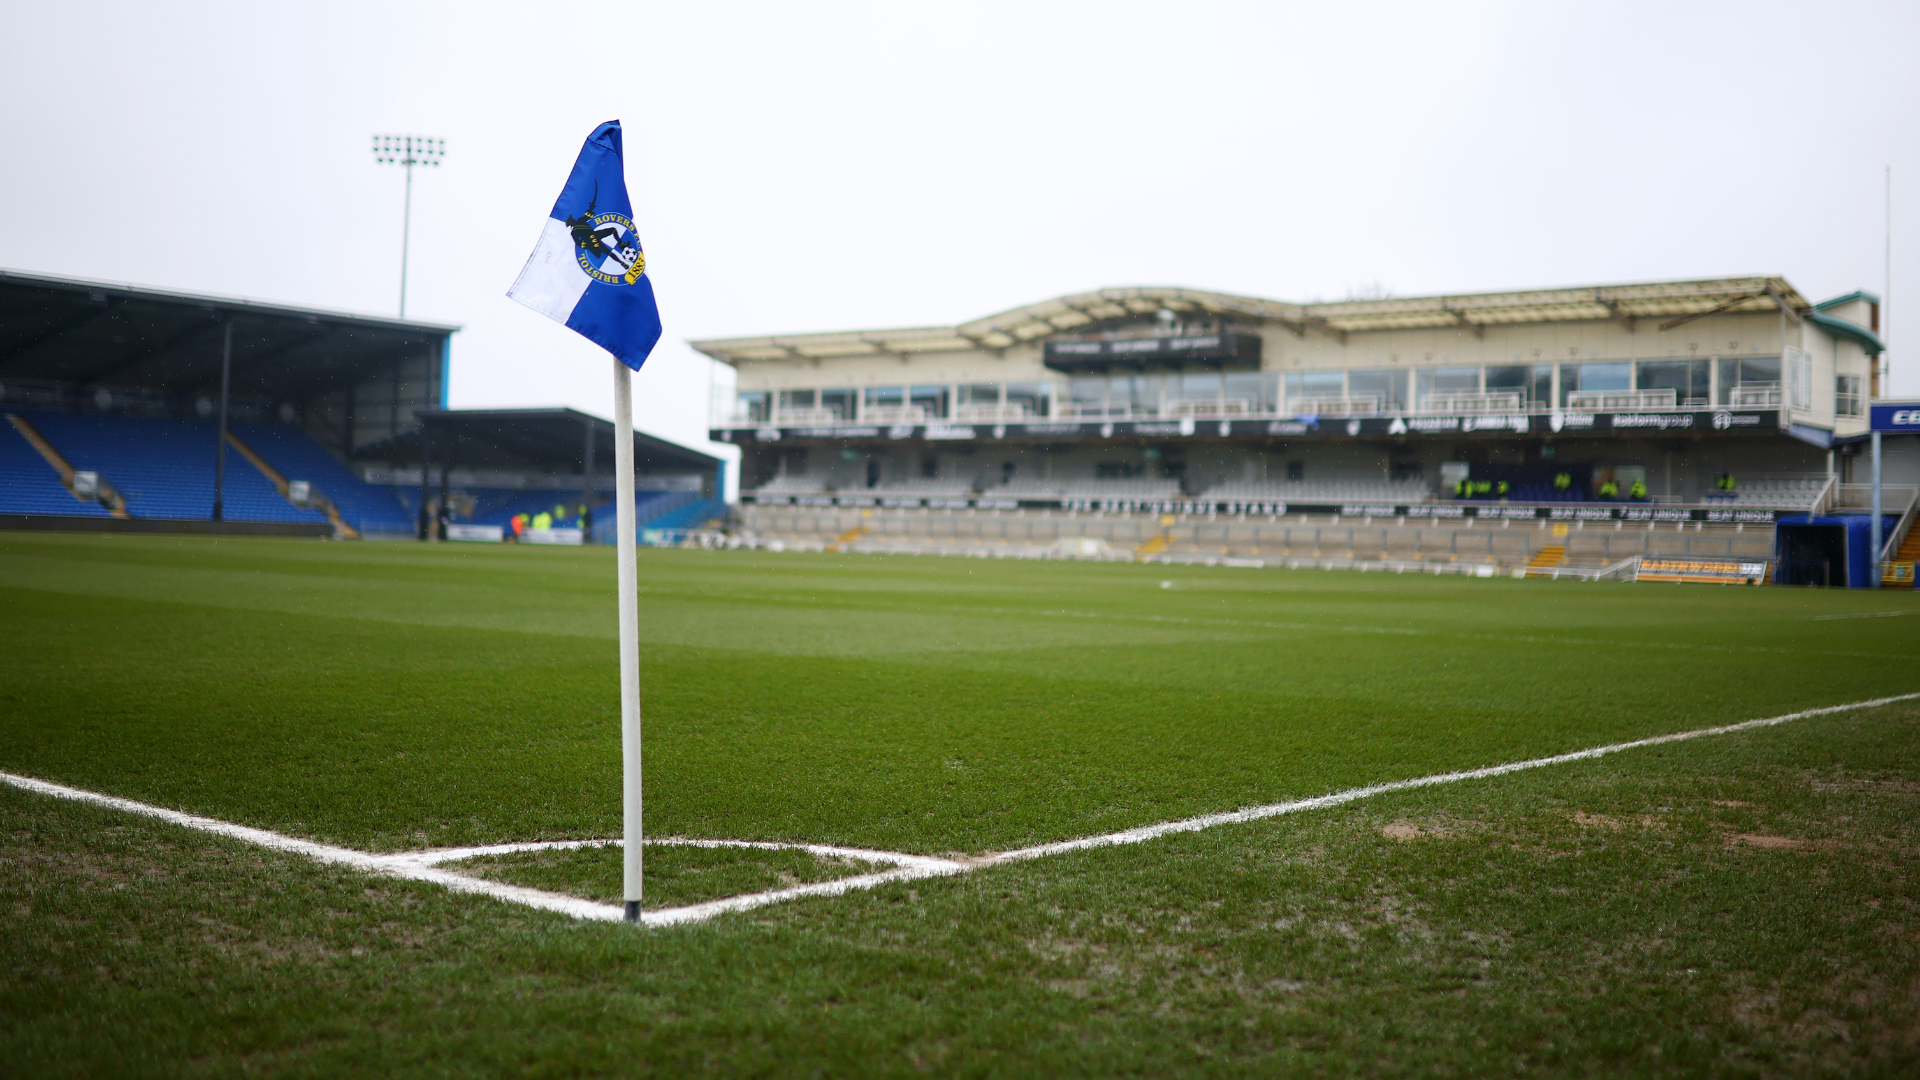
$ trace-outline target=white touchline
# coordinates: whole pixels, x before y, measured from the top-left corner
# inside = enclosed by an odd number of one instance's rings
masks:
[[[1618,743],[1551,756],[1360,787],[1326,795],[1177,820],[1111,833],[999,852],[962,860],[829,845],[708,839],[666,838],[646,841],[651,845],[798,851],[888,865],[890,869],[828,881],[643,912],[642,923],[652,927],[687,924],[802,897],[838,895],[890,883],[961,874],[984,867],[1088,849],[1145,842],[1158,837],[1344,804],[1383,793],[1483,778],[1595,758],[1634,749],[1778,725],[1801,719],[1920,699],[1916,692]],[[443,863],[493,855],[620,845],[622,841],[609,839],[512,843],[381,855],[302,840],[281,834],[2,772],[0,781],[30,792],[103,806],[362,871],[437,884],[456,892],[473,893],[588,920],[623,921],[623,907],[479,878],[440,867]]]

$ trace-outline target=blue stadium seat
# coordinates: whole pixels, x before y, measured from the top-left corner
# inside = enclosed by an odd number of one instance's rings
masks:
[[[363,534],[415,534],[416,518],[388,487],[368,484],[300,428],[282,425],[235,425],[236,435],[289,481],[305,480],[332,502],[346,523]]]
[[[65,488],[55,470],[12,424],[0,417],[0,513],[102,517],[111,517],[108,511],[96,503],[81,501]]]
[[[96,471],[123,496],[129,515],[142,518],[205,520],[211,516],[215,470],[214,459],[217,428],[211,423],[165,419],[38,412],[23,414],[76,469]],[[222,516],[232,521],[328,523],[320,513],[290,504],[271,482],[239,453],[228,450]]]

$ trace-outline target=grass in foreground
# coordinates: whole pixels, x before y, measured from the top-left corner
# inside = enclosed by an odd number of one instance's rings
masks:
[[[418,1074],[1035,1075],[1524,1074],[1911,1075],[1920,1065],[1920,895],[1915,880],[1920,710],[1890,707],[1467,784],[1399,793],[1352,806],[776,908],[660,933],[593,924],[329,868],[98,809],[0,790],[1,1064],[13,1075]]]

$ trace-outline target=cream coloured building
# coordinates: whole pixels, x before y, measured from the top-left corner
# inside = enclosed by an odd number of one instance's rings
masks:
[[[694,347],[738,371],[735,397],[717,404],[711,437],[743,448],[741,490],[746,498],[802,493],[943,498],[1142,499],[1245,498],[1317,486],[1403,501],[1448,496],[1463,476],[1498,476],[1518,497],[1571,472],[1577,481],[1553,499],[1592,497],[1605,485],[1644,484],[1650,503],[1703,504],[1723,473],[1757,480],[1811,479],[1848,465],[1830,449],[1865,430],[1865,407],[1882,377],[1878,298],[1862,291],[1814,305],[1782,277],[1750,277],[1303,304],[1168,287],[1111,288],[1049,300],[954,326],[694,341]]]

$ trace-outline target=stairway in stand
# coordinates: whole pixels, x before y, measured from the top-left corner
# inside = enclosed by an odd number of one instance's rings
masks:
[[[1527,575],[1543,574],[1562,564],[1566,556],[1566,544],[1552,544],[1542,547],[1529,561],[1526,568]]]
[[[1897,552],[1888,563],[1883,566],[1882,587],[1915,588],[1914,569],[1916,562],[1920,562],[1920,526],[1910,530]]]

